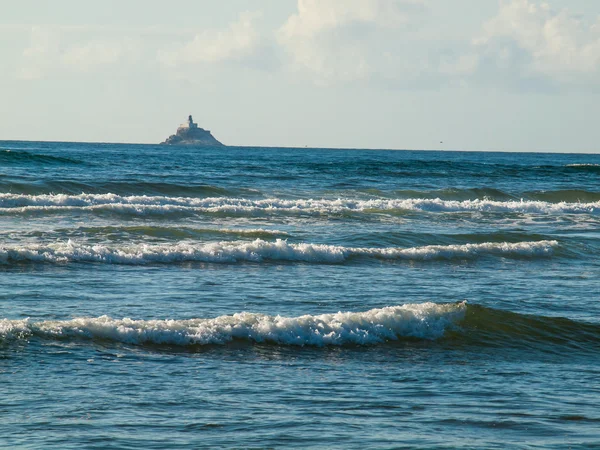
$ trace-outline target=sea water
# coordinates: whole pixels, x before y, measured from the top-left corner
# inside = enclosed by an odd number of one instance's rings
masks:
[[[23,142],[0,142],[0,448],[145,449],[219,447],[412,448],[600,448],[600,155],[259,148],[180,148],[144,145]]]

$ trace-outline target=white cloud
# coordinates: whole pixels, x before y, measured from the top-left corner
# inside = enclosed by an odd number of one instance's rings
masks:
[[[427,88],[444,85],[503,84],[528,89],[556,88],[561,85],[588,85],[600,82],[600,18],[581,17],[566,9],[555,11],[546,3],[536,0],[500,0],[496,15],[482,24],[481,32],[471,40],[446,40],[437,32],[436,25],[424,20],[434,17],[424,0],[298,0],[297,9],[277,32],[277,41],[290,57],[291,67],[319,84],[331,84],[361,80],[370,82],[377,81],[394,87]]]
[[[407,42],[399,42],[406,38],[403,34],[417,15],[425,10],[424,3],[420,0],[298,0],[297,10],[277,32],[278,42],[290,55],[295,69],[308,72],[318,83],[329,83],[341,80],[349,81],[368,78],[379,75],[390,76],[398,67],[407,64],[402,58],[412,58],[406,50],[409,46]]]
[[[162,67],[172,76],[197,76],[199,72],[217,74],[224,70],[248,67],[271,71],[285,66],[290,71],[278,73],[283,76],[292,74],[323,85],[345,82],[359,82],[403,88],[436,88],[443,85],[505,84],[529,87],[597,84],[600,80],[600,18],[579,17],[566,9],[557,11],[539,0],[500,0],[496,15],[483,23],[480,32],[469,31],[450,40],[433,20],[443,17],[424,0],[297,0],[296,9],[279,25],[267,26],[261,12],[243,12],[229,24],[219,29],[193,30],[169,27],[121,28],[94,26],[30,27],[30,41],[17,63],[19,77],[29,79],[72,73],[82,74],[152,70]]]
[[[224,30],[205,30],[195,35],[193,39],[171,50],[158,50],[158,61],[164,65],[173,67],[184,64],[204,63],[209,64],[228,62],[251,63],[265,56],[265,49],[267,43],[256,27],[256,20],[260,18],[262,14],[255,12],[244,12],[239,15],[239,19]]]
[[[600,17],[590,24],[566,9],[559,11],[552,10],[548,4],[525,0],[502,1],[497,15],[484,24],[482,35],[473,42],[483,70],[495,69],[503,73],[511,73],[517,77],[533,79],[537,78],[556,83],[579,84],[577,83],[598,82],[600,73]]]
[[[405,24],[409,19],[409,14],[412,10],[423,7],[421,0],[330,0],[326,1],[318,0],[298,0],[297,13],[291,16],[282,28],[281,32],[285,38],[292,39],[300,37],[305,38],[311,38],[328,29],[338,28],[352,24],[370,24],[380,27],[394,28]]]

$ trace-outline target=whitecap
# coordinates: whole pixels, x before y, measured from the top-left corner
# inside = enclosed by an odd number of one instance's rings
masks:
[[[37,195],[9,194],[0,194],[0,213],[7,214],[16,212],[41,211],[102,210],[141,215],[146,214],[191,213],[227,213],[242,214],[287,213],[332,214],[348,212],[382,212],[396,210],[432,212],[484,212],[497,213],[570,214],[587,214],[597,212],[600,207],[600,201],[586,203],[578,202],[514,201],[498,201],[486,199],[464,200],[451,200],[414,198],[410,199],[371,199],[367,200],[349,199],[288,199],[272,198],[255,200],[240,198],[221,197],[203,198],[152,196],[122,196],[114,194],[82,194],[78,195],[56,194]]]
[[[411,304],[374,309],[364,312],[340,312],[332,314],[306,315],[295,317],[275,316],[245,312],[208,319],[168,320],[134,320],[129,318],[115,319],[108,316],[93,318],[83,317],[60,321],[0,320],[0,341],[24,339],[34,336],[46,339],[97,339],[134,344],[165,344],[186,346],[191,345],[225,344],[234,340],[246,341],[252,343],[268,343],[299,346],[358,345],[370,345],[407,338],[434,340],[442,337],[447,329],[463,319],[467,308],[466,302],[453,304],[437,304],[433,303]]]
[[[74,262],[121,264],[135,265],[157,263],[203,262],[222,263],[276,261],[334,264],[344,262],[351,258],[361,257],[394,260],[426,261],[433,260],[471,259],[486,256],[515,257],[549,257],[558,245],[558,241],[506,242],[495,242],[455,245],[432,245],[408,248],[390,247],[381,248],[371,247],[349,247],[308,243],[290,243],[286,240],[267,241],[260,239],[252,241],[229,241],[200,244],[188,242],[182,242],[175,244],[159,244],[97,245],[83,244],[72,241],[43,244],[17,244],[0,246],[0,262],[5,264],[20,261],[61,263]]]

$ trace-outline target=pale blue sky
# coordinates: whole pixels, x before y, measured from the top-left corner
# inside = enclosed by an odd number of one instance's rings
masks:
[[[165,139],[190,114],[224,143],[232,145],[537,151],[600,152],[600,2],[596,0],[324,0],[229,0],[220,2],[197,0],[105,0],[101,3],[82,0],[0,0],[0,140],[15,139],[154,143]]]

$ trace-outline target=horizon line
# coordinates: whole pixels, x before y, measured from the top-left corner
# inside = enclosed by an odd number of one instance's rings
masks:
[[[273,146],[251,145],[224,145],[214,148],[221,148],[226,147],[233,148],[278,149],[335,150],[364,151],[414,151],[437,152],[463,152],[512,153],[573,154],[600,154],[600,150],[565,151],[559,150],[494,150],[490,149],[478,150],[458,149],[446,148],[448,149],[422,148],[388,148],[370,147],[366,148],[358,147],[327,147],[297,146]],[[0,143],[5,142],[44,143],[86,144],[109,145],[127,145],[150,146],[160,146],[168,148],[197,148],[210,149],[212,146],[176,145],[167,145],[159,143],[121,142],[97,141],[40,140],[12,139],[0,139]]]

